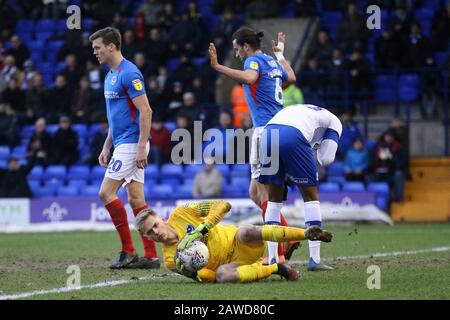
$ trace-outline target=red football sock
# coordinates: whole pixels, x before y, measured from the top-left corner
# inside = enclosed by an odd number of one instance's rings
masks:
[[[260,206],[260,207],[262,210],[263,221],[264,219],[265,221],[265,213],[267,208],[268,202],[268,200],[265,200]],[[283,226],[288,226],[287,222],[284,217],[282,213],[280,211],[280,225]],[[282,248],[282,243],[278,243],[278,254],[279,256],[284,255],[283,246]]]
[[[142,235],[142,233],[140,233],[140,234],[144,249],[145,257],[149,259],[153,258],[157,258],[157,254],[154,240],[150,240]],[[133,209],[134,216],[138,216],[139,212],[149,207],[148,206],[147,204],[142,207]]]
[[[105,205],[105,207],[108,211],[111,217],[112,221],[115,226],[117,231],[119,234],[122,245],[122,251],[129,253],[133,253],[135,251],[134,249],[130,231],[126,211],[120,199],[118,198]]]

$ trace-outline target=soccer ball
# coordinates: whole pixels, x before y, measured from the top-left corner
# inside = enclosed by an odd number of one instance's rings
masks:
[[[180,258],[181,262],[186,269],[191,272],[196,271],[202,268],[207,265],[209,257],[209,251],[207,247],[203,242],[199,241],[193,241],[190,246],[183,250],[178,252],[178,257]]]

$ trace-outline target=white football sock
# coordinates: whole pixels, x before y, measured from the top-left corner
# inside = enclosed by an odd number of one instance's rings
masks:
[[[309,227],[313,225],[318,225],[320,228],[322,225],[322,217],[320,207],[320,201],[310,201],[304,203],[305,213],[305,227]],[[320,249],[321,241],[312,241],[308,240],[310,257],[317,263],[320,263]]]
[[[282,203],[271,202],[269,201],[267,205],[267,207],[265,215],[265,224],[274,225],[280,225],[280,212],[283,205]],[[272,242],[268,241],[267,243],[268,249],[268,260],[269,264],[274,258],[278,263],[278,243],[276,242]]]

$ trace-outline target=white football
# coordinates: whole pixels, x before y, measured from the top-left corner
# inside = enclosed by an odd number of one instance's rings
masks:
[[[178,256],[185,268],[189,271],[196,271],[202,268],[207,265],[209,258],[209,251],[207,247],[203,242],[199,241],[194,241],[185,250],[178,252]]]

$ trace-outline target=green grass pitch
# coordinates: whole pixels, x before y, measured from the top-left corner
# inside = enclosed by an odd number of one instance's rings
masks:
[[[211,299],[215,300],[238,299],[450,299],[450,224],[442,224],[400,224],[393,226],[369,225],[327,226],[335,235],[332,243],[322,245],[322,257],[336,269],[332,272],[320,273],[307,272],[305,262],[308,256],[307,242],[293,255],[294,267],[300,269],[301,277],[298,282],[286,282],[277,275],[255,283],[243,284],[200,284],[172,273],[164,268],[158,271],[126,270],[112,271],[107,267],[116,256],[119,248],[118,236],[113,232],[82,232],[15,234],[0,234],[0,299],[10,296],[42,290],[43,294],[34,293],[16,297],[28,299],[175,299]],[[48,290],[65,288],[69,275],[66,271],[69,265],[79,265],[81,273],[81,289],[64,292]],[[366,284],[371,274],[366,272],[371,264],[379,266],[381,274],[381,288],[369,290]],[[143,250],[138,235],[133,231],[133,238],[140,254]],[[103,287],[92,286],[104,282]],[[125,279],[124,283],[114,282]]]

